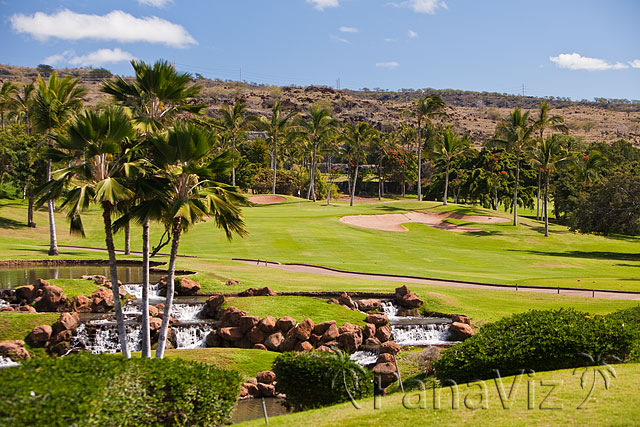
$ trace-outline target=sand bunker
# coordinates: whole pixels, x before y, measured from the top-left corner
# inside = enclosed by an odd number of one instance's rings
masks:
[[[272,195],[258,195],[254,196],[251,196],[248,198],[251,203],[262,205],[267,204],[271,204],[280,203],[286,201],[286,198],[282,196]]]
[[[448,219],[452,219],[461,220],[478,223],[502,223],[510,221],[507,218],[486,216],[468,215],[447,212],[441,213],[409,212],[405,214],[358,215],[341,217],[340,221],[347,224],[372,229],[387,231],[404,232],[409,230],[402,225],[404,223],[421,223],[439,229],[457,232],[477,232],[482,230],[478,228],[451,224],[443,220]]]

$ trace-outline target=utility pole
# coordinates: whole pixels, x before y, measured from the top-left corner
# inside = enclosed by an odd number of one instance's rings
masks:
[[[242,70],[240,66],[239,73],[239,81],[242,82]]]
[[[525,85],[523,82],[522,87],[522,96],[525,97]]]
[[[338,78],[337,81],[337,90],[340,90],[340,78]]]

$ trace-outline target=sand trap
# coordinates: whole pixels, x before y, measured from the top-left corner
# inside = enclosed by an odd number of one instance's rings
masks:
[[[282,196],[272,195],[257,195],[255,196],[251,196],[248,198],[250,202],[261,205],[270,204],[280,203],[286,201],[286,198]]]
[[[340,221],[347,224],[372,229],[387,231],[404,232],[409,230],[402,225],[404,223],[421,223],[439,229],[457,232],[477,232],[482,230],[478,228],[451,224],[444,221],[446,219],[455,219],[478,223],[502,223],[510,221],[507,218],[486,216],[468,215],[447,212],[439,213],[409,212],[405,214],[358,215],[341,217]]]

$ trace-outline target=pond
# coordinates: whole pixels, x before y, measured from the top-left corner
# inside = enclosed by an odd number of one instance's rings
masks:
[[[41,278],[46,280],[55,279],[78,279],[83,276],[92,275],[103,275],[109,278],[109,267],[105,264],[88,264],[86,265],[60,266],[50,266],[34,265],[22,266],[0,267],[0,289],[9,288],[13,288],[34,283],[36,279]],[[131,265],[118,266],[118,279],[124,283],[142,283],[142,270],[141,266]],[[151,272],[150,277],[151,283],[154,283],[167,274],[160,272]]]
[[[250,399],[244,399],[237,402],[232,414],[232,423],[240,423],[256,419],[263,419],[264,417],[262,402],[262,398],[254,398]],[[272,417],[288,413],[288,411],[283,405],[283,399],[271,397],[272,398],[264,398],[266,408],[268,416]]]

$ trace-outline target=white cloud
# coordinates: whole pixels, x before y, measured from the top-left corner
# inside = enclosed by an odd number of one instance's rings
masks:
[[[358,29],[353,27],[351,27],[341,26],[339,29],[340,32],[351,33],[358,33]]]
[[[620,62],[614,64],[610,63],[605,60],[597,58],[585,57],[577,53],[573,53],[569,54],[560,54],[557,56],[548,58],[560,68],[566,68],[572,70],[580,70],[597,71],[615,69],[622,69],[629,68],[629,66]]]
[[[636,59],[634,60],[629,62],[630,66],[633,68],[640,68],[640,59]]]
[[[390,2],[387,4],[396,7],[406,7],[412,9],[414,12],[419,13],[433,14],[440,8],[444,9],[448,8],[445,2],[441,0],[408,0],[400,2]]]
[[[389,43],[398,41],[398,39],[394,38],[386,38],[382,40],[386,41],[385,42]]]
[[[139,42],[160,43],[168,46],[182,48],[192,45],[196,45],[197,41],[181,26],[157,17],[137,18],[127,13],[117,10],[102,16],[76,13],[67,9],[50,15],[42,12],[37,12],[33,15],[15,14],[10,19],[12,27],[16,32],[29,34],[39,40],[46,40],[53,37],[68,40],[94,39],[99,40],[113,40],[121,42]]]
[[[338,7],[339,5],[339,0],[306,0],[306,2],[312,4],[315,9],[322,11],[326,8],[333,7]]]
[[[346,44],[350,44],[352,43],[348,40],[332,34],[330,34],[329,37],[330,39],[341,42]]]
[[[139,4],[155,7],[161,8],[171,3],[173,3],[173,0],[137,0]]]
[[[396,68],[400,65],[398,62],[394,61],[391,61],[387,62],[380,62],[376,63],[376,67],[383,68],[392,69]]]
[[[100,49],[82,56],[75,55],[75,54],[72,50],[68,50],[60,54],[56,54],[48,57],[43,60],[43,63],[52,65],[59,64],[68,64],[74,66],[101,66],[106,64],[127,61],[134,59],[134,56],[128,52],[124,51],[119,48],[113,49]]]
[[[409,38],[418,38],[419,36],[420,35],[416,32],[410,29],[409,28],[408,33]]]

